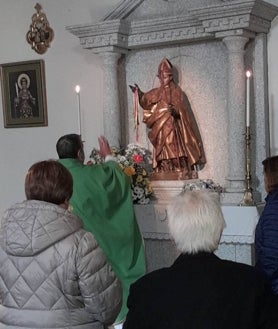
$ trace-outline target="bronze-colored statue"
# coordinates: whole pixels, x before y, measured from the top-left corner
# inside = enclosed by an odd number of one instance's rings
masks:
[[[188,179],[197,178],[196,166],[202,166],[206,162],[200,135],[190,104],[186,96],[179,86],[173,81],[173,67],[169,60],[163,59],[158,68],[158,75],[161,86],[144,93],[140,89],[136,84],[130,87],[133,92],[138,92],[139,104],[144,110],[143,121],[149,129],[148,137],[153,146],[153,166],[154,172],[152,176],[153,179],[171,179],[175,180],[180,179]]]

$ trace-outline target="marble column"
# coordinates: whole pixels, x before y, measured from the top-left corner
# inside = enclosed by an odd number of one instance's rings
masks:
[[[245,95],[246,97],[245,84],[244,50],[245,45],[249,39],[242,36],[228,36],[222,39],[227,48],[228,52],[227,80],[228,96],[227,102],[228,118],[228,160],[227,192],[242,192],[245,188],[245,124]]]
[[[104,107],[103,112],[104,130],[104,134],[108,140],[111,146],[120,146],[121,142],[121,121],[119,100],[118,81],[117,69],[118,67],[118,61],[122,54],[115,52],[104,52],[99,54],[103,61],[104,79]]]
[[[251,116],[251,139],[252,159],[252,175],[254,183],[258,179],[262,182],[264,181],[263,177],[262,162],[266,157],[270,156],[270,124],[272,121],[269,115],[268,77],[267,62],[267,36],[264,32],[256,35],[255,41],[253,65],[254,99],[254,104],[253,109],[251,106],[251,111],[254,111],[253,120]],[[266,192],[264,188],[264,184],[258,184],[258,190],[263,196],[262,201],[266,195]],[[252,120],[254,125],[252,127]]]

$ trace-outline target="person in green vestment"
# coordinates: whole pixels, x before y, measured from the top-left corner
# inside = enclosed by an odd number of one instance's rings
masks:
[[[115,273],[121,281],[123,289],[123,303],[122,308],[115,322],[115,325],[123,322],[127,313],[127,307],[126,302],[129,292],[130,285],[145,274],[146,270],[144,246],[142,236],[137,223],[134,211],[131,192],[131,187],[129,179],[123,172],[111,154],[111,150],[108,142],[104,136],[99,137],[100,155],[105,158],[104,164],[85,165],[83,145],[80,135],[74,134],[69,134],[59,138],[56,145],[56,149],[59,157],[59,162],[69,170],[73,178],[73,194],[70,200],[70,204],[73,213],[81,218],[85,229],[93,234],[106,255]]]

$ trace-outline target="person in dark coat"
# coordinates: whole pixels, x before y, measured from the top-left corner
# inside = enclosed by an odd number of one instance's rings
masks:
[[[85,231],[79,218],[67,210],[73,187],[72,177],[68,170],[58,162],[52,160],[35,163],[28,171],[25,181],[25,189],[27,200],[12,206],[6,211],[2,219],[0,233],[0,329],[43,328],[70,329],[101,329],[113,323],[121,307],[122,299],[122,290],[120,282],[108,263],[104,253],[91,233]]]
[[[222,232],[225,224],[220,204],[220,198],[217,193],[204,190],[195,190],[184,192],[173,199],[167,210],[169,223],[169,230],[181,254],[171,267],[159,269],[144,276],[131,286],[128,302],[129,311],[123,329],[186,329],[271,329],[278,328],[278,302],[268,283],[252,266],[218,258],[214,253],[218,246]]]
[[[262,162],[264,171],[265,189],[267,193],[265,206],[261,216],[256,227],[255,236],[255,250],[256,268],[265,275],[265,276],[271,283],[273,292],[278,296],[278,156],[274,156],[266,159]]]

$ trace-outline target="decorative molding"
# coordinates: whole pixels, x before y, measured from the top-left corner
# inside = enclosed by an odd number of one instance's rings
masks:
[[[129,50],[145,47],[152,47],[173,44],[183,44],[200,40],[209,40],[221,38],[228,35],[247,35],[251,38],[255,37],[256,33],[268,33],[273,19],[278,13],[278,7],[258,0],[228,1],[221,1],[216,5],[205,6],[198,8],[188,10],[186,15],[167,16],[167,2],[165,2],[165,16],[155,17],[145,20],[130,20],[130,16],[145,0],[124,0],[110,13],[103,18],[103,20],[95,24],[78,25],[65,27],[67,30],[78,37],[83,48],[88,49],[92,49],[96,52],[109,49],[119,51],[124,53]]]
[[[232,244],[239,245],[237,244],[244,245],[252,245],[254,242],[254,237],[252,236],[229,235],[222,235],[220,242],[220,244]],[[172,239],[169,233],[151,232],[143,232],[142,234],[144,239],[161,240],[170,240]]]
[[[130,23],[127,21],[122,20],[118,19],[107,21],[103,21],[96,23],[91,24],[75,25],[66,27],[67,30],[78,37],[86,37],[107,35],[117,33],[125,35],[128,35],[130,31]]]
[[[93,48],[99,49],[103,48],[105,52],[106,51],[108,50],[104,47],[110,47],[113,52],[116,48],[120,49],[122,48],[124,52],[127,47],[126,48],[127,39],[125,35],[114,33],[114,34],[85,37],[81,39],[80,43],[84,49]]]
[[[214,19],[224,17],[230,17],[242,15],[254,15],[255,17],[262,18],[266,20],[271,22],[277,14],[277,7],[271,4],[258,0],[245,0],[241,1],[231,1],[214,5],[206,6],[198,8],[192,9],[190,11],[191,14],[197,17],[203,21],[209,19]]]

